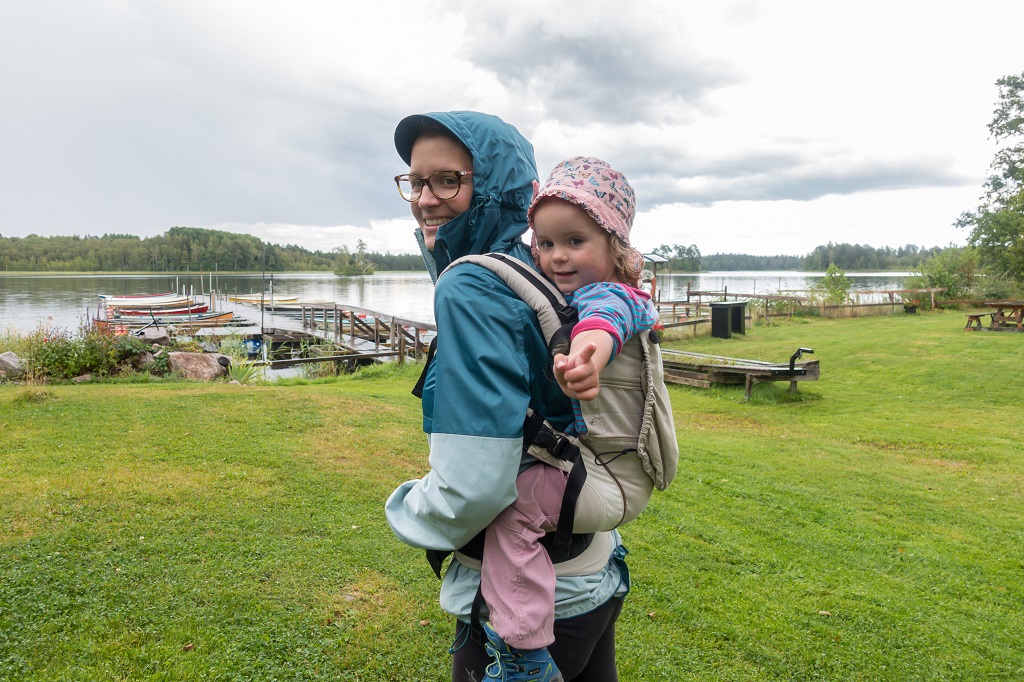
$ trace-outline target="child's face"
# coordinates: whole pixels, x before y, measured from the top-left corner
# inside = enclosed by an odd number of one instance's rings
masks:
[[[533,214],[533,224],[542,272],[551,280],[562,293],[568,294],[585,285],[602,281],[616,281],[614,265],[609,242],[609,233],[599,226],[585,210],[576,205],[560,199],[548,198],[537,205]]]

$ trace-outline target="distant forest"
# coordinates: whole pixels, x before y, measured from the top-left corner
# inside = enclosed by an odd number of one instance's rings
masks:
[[[192,227],[173,227],[161,236],[145,238],[131,235],[107,234],[100,236],[41,237],[34,234],[23,238],[0,236],[0,271],[86,272],[194,272],[227,271],[244,272],[333,271],[338,261],[348,261],[350,251],[342,246],[331,252],[311,251],[295,245],[281,246],[264,242],[254,236]],[[425,270],[421,255],[367,252],[364,256],[380,270]]]
[[[281,246],[264,242],[254,236],[192,227],[173,227],[161,236],[142,238],[134,235],[106,234],[102,236],[0,237],[0,271],[51,272],[238,272],[337,271],[354,257],[346,245],[329,252],[311,251],[295,245]],[[653,252],[670,260],[660,268],[686,272],[732,270],[784,270],[825,271],[831,263],[844,270],[914,270],[925,260],[941,252],[941,248],[926,248],[909,245],[898,248],[830,243],[817,247],[807,256],[758,256],[739,254],[701,255],[696,246],[658,246]],[[360,244],[359,256],[376,270],[425,270],[421,255],[365,252]]]
[[[888,247],[878,248],[857,244],[829,244],[817,246],[810,254],[803,256],[777,255],[773,256],[758,256],[734,253],[724,254],[702,255],[694,244],[687,247],[663,245],[654,249],[653,253],[669,258],[669,262],[658,267],[684,272],[731,271],[775,271],[782,270],[805,271],[824,271],[833,263],[842,270],[855,270],[906,271],[918,269],[922,262],[944,250],[939,247],[926,248],[910,245],[897,248]]]

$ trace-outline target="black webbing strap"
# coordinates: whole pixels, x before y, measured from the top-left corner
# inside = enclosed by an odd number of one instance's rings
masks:
[[[556,437],[549,427],[544,423],[545,419],[535,412],[530,412],[524,421],[523,448],[523,452],[527,453],[531,445],[535,444],[549,451],[554,448],[557,443]]]
[[[482,560],[485,537],[485,531],[481,531],[457,551],[473,559]],[[442,576],[441,571],[444,560],[455,552],[448,550],[432,550],[428,549],[426,552],[427,559],[439,580]]]
[[[570,552],[574,536],[572,532],[576,505],[587,476],[586,468],[581,459],[580,449],[565,436],[556,434],[537,413],[533,412],[528,415],[524,421],[524,436],[523,447],[525,452],[533,445],[537,445],[550,452],[553,456],[572,464],[561,504],[558,527],[553,534],[552,542],[548,548],[552,558],[564,556]]]
[[[586,468],[581,458],[581,453],[579,448],[562,435],[552,454],[572,464],[561,503],[559,521],[554,534],[552,554],[567,555],[571,547],[576,506],[587,476]]]
[[[441,569],[442,569],[444,560],[453,553],[452,551],[434,550],[429,549],[425,551],[427,560],[438,579],[442,578]]]
[[[470,619],[470,637],[475,641],[482,642],[484,638],[480,620],[485,601],[482,592],[482,577],[481,582],[475,594],[471,608]]]
[[[437,335],[429,343],[427,358],[424,367],[418,380],[411,392],[416,397],[422,399],[422,396],[428,370],[433,360],[436,351],[437,343]]]

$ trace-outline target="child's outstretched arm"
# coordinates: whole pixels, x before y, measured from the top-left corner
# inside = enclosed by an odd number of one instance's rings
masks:
[[[599,373],[608,363],[614,350],[614,339],[610,333],[596,328],[578,333],[572,341],[569,354],[555,354],[553,363],[555,377],[563,391],[568,397],[586,401],[595,399],[600,391]]]

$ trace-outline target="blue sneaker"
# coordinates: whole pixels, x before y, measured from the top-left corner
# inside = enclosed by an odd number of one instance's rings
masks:
[[[546,648],[527,650],[508,646],[492,627],[490,622],[483,623],[483,629],[488,641],[484,645],[487,652],[496,660],[485,669],[486,680],[494,680],[502,682],[564,682],[564,678]]]

